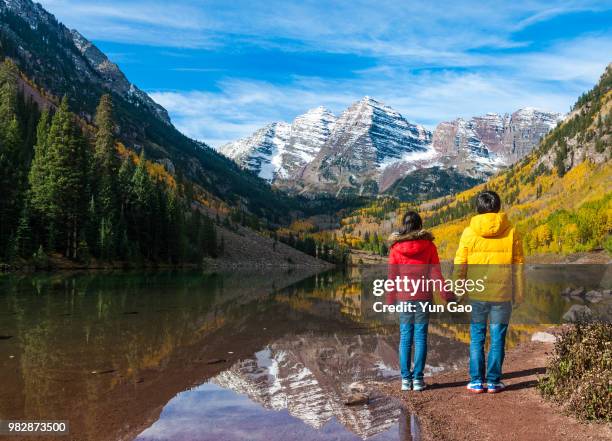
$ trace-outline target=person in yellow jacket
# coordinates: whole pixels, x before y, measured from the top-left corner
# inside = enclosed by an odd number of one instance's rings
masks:
[[[522,265],[524,261],[521,238],[510,223],[505,213],[501,212],[501,199],[494,191],[483,191],[477,195],[476,204],[478,215],[474,216],[462,234],[454,261],[456,277],[466,279],[483,279],[485,289],[481,292],[473,291],[468,295],[472,310],[470,328],[470,381],[467,386],[468,390],[475,393],[495,393],[504,389],[505,385],[501,382],[502,368],[505,352],[505,339],[512,309],[512,302],[518,302],[522,297]],[[485,370],[484,346],[487,332],[487,320],[490,328],[490,347]]]

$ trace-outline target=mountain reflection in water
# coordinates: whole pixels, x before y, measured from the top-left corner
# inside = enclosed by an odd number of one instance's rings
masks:
[[[326,441],[331,439],[340,441],[359,440],[363,438],[348,430],[342,422],[333,417],[320,426],[314,427],[294,416],[288,410],[270,410],[251,400],[250,396],[236,393],[212,383],[205,383],[195,389],[181,393],[165,407],[159,420],[136,438],[138,441],[171,440],[230,441],[261,440],[272,441],[299,440]],[[377,441],[389,440],[418,441],[418,428],[415,417],[406,414],[397,405],[393,406],[386,404],[383,408],[389,412],[384,427],[377,427],[381,430],[368,437],[368,440]]]
[[[11,337],[0,339],[0,419],[67,419],[74,439],[100,440],[209,439],[411,439],[419,436],[415,416],[403,413],[397,403],[376,394],[375,383],[398,378],[398,326],[390,317],[371,313],[372,296],[364,289],[360,272],[335,271],[322,274],[270,271],[258,273],[206,274],[195,272],[41,274],[0,276],[0,335]],[[460,324],[431,323],[426,376],[445,369],[466,369],[468,328]],[[558,296],[558,288],[537,289],[526,299],[526,306],[516,311],[517,318],[526,313],[543,323],[553,323],[571,304]],[[343,403],[353,385],[365,385],[372,394],[369,405],[347,406]],[[509,346],[530,337],[537,325],[516,324],[510,327]],[[248,433],[247,438],[235,438],[241,433]]]

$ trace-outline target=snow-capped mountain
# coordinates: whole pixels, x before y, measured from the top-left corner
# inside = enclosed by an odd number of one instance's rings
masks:
[[[433,146],[439,153],[452,157],[460,155],[470,155],[474,157],[487,157],[494,158],[499,165],[507,166],[512,164],[530,152],[540,139],[562,120],[563,114],[544,112],[528,107],[518,110],[510,115],[503,115],[491,113],[466,120],[459,118],[453,121],[440,123],[433,134]]]
[[[264,179],[271,181],[282,179],[290,179],[307,164],[313,160],[330,135],[336,121],[336,117],[324,107],[320,106],[299,116],[290,124],[283,122],[276,122],[256,131],[252,135],[224,145],[219,148],[220,152],[235,161],[240,165],[254,172]]]
[[[258,130],[250,136],[220,147],[220,152],[233,159],[242,166],[252,171],[262,178],[271,182],[280,169],[279,164],[283,156],[287,142],[289,138],[291,126],[283,122],[276,122]]]
[[[378,193],[377,180],[381,169],[393,162],[414,156],[428,156],[432,154],[431,143],[431,133],[424,128],[409,122],[393,109],[369,97],[366,97],[352,105],[339,117],[329,138],[321,149],[314,161],[307,165],[301,174],[301,183],[307,191],[312,190],[337,193],[346,189],[355,190],[361,194]]]
[[[290,137],[287,143],[283,157],[279,165],[279,178],[285,179],[289,179],[295,176],[302,168],[313,160],[317,155],[330,136],[335,126],[337,118],[334,114],[323,106],[319,106],[296,118],[291,125],[291,132]]]
[[[562,119],[561,114],[544,112],[531,108],[523,108],[509,115],[492,113],[467,119],[460,118],[439,124],[433,133],[418,125],[409,122],[393,109],[369,97],[365,97],[352,105],[337,118],[322,106],[294,119],[286,136],[287,123],[277,123],[260,130],[249,137],[221,146],[221,152],[279,187],[305,193],[325,192],[335,194],[377,194],[390,188],[399,180],[419,170],[426,169],[443,173],[458,185],[484,179],[501,168],[512,164],[530,152],[540,139]],[[274,134],[272,128],[282,125],[281,135]],[[268,136],[262,136],[263,129]]]

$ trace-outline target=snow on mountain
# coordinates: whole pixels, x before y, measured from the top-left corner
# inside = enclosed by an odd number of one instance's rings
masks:
[[[469,156],[474,160],[481,160],[486,163],[491,162],[493,166],[507,166],[519,160],[531,151],[544,135],[550,131],[562,118],[562,114],[543,112],[529,107],[518,110],[510,115],[502,115],[495,113],[489,113],[483,116],[477,116],[467,120],[460,118],[453,121],[440,123],[436,128],[433,135],[433,147],[443,155],[454,156]]]
[[[262,178],[271,182],[279,171],[281,162],[290,133],[292,127],[288,124],[283,122],[276,122],[258,130],[252,135],[224,145],[218,149],[221,153],[237,162],[240,165],[252,171],[257,174]]]
[[[337,118],[323,106],[313,109],[295,119],[288,130],[285,125],[280,135],[271,132],[275,124],[259,130],[249,137],[227,144],[220,149],[222,153],[280,187],[305,193],[327,192],[339,195],[344,193],[375,194],[385,191],[396,181],[417,170],[434,168],[451,169],[467,177],[482,179],[517,161],[527,154],[561,118],[560,114],[543,112],[532,108],[522,108],[510,115],[492,113],[467,119],[460,118],[439,124],[433,133],[421,126],[408,122],[399,112],[367,96],[353,104]]]
[[[284,153],[277,164],[279,170],[278,175],[280,178],[287,179],[291,177],[314,159],[331,134],[336,122],[336,116],[323,106],[319,106],[296,118],[291,125],[291,133],[286,145]]]
[[[242,139],[223,145],[218,149],[221,153],[235,161],[240,165],[254,172],[264,179],[271,182],[278,179],[289,179],[307,164],[312,161],[330,135],[337,118],[325,107],[320,106],[299,116],[290,124],[283,122],[275,122]]]
[[[431,136],[427,130],[420,126],[409,123],[397,112],[391,108],[369,97],[365,97],[360,101],[355,103],[342,113],[320,156],[325,156],[325,162],[332,163],[340,157],[350,160],[356,169],[362,169],[368,166],[378,167],[383,166],[391,161],[400,159],[407,154],[427,151]]]
[[[393,162],[417,153],[430,154],[431,133],[421,126],[410,123],[393,109],[369,97],[365,97],[344,111],[337,121],[329,138],[315,159],[304,170],[301,175],[302,191],[311,192],[323,191],[338,194],[345,192],[364,194],[374,194],[378,192],[377,181],[381,170]]]

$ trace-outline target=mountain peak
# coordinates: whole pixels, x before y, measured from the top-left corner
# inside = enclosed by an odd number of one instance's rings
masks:
[[[333,114],[329,109],[322,105],[319,106],[314,108],[309,109],[305,114]]]
[[[385,104],[367,95],[357,102],[358,104],[367,105],[373,107],[387,107]]]

